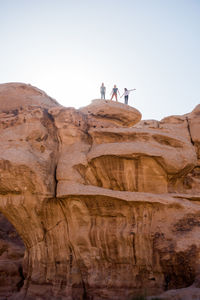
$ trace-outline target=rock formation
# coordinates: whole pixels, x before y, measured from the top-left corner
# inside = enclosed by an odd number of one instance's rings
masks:
[[[1,213],[0,216],[0,299],[6,299],[13,294],[19,291],[23,285],[24,279],[23,270],[22,263],[23,265],[24,249],[24,245],[17,233],[15,229]]]
[[[179,295],[195,293],[195,297],[200,297],[200,168],[200,105],[187,115],[168,117],[159,122],[154,120],[141,121],[141,115],[139,111],[123,104],[105,100],[94,100],[91,105],[78,110],[63,107],[40,90],[29,85],[17,83],[0,85],[0,210],[16,229],[25,246],[25,255],[21,272],[23,279],[18,289],[14,289],[9,299],[44,299],[67,300],[90,299],[95,300],[106,299],[127,300],[142,294],[149,296],[158,295],[163,299],[177,299]],[[4,293],[0,285],[0,293]]]

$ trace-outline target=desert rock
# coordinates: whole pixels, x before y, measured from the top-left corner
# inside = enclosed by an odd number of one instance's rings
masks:
[[[87,124],[91,127],[95,127],[93,128],[100,127],[100,128],[107,127],[130,127],[134,125],[140,121],[142,116],[140,112],[136,109],[118,102],[114,102],[110,100],[103,100],[95,99],[97,100],[93,100],[91,104],[85,107],[80,109],[80,111],[87,115]]]
[[[187,288],[193,292],[199,289],[200,267],[200,195],[200,167],[199,163],[200,127],[199,105],[188,115],[168,117],[160,121],[141,121],[141,112],[123,104],[110,101],[96,100],[90,105],[79,110],[63,107],[44,93],[29,85],[12,83],[0,86],[0,144],[0,210],[16,229],[25,245],[25,255],[23,265],[23,284],[18,292],[14,291],[10,299],[53,299],[57,300],[82,299],[114,299],[119,300],[130,299],[146,291],[147,296],[164,294],[166,299],[170,299],[170,291],[175,290],[180,292]]]
[[[23,269],[23,263],[24,251],[25,251],[23,242],[20,238],[15,229],[7,219],[0,213],[0,299],[4,299],[9,297],[16,293],[20,290],[23,285],[24,280]]]

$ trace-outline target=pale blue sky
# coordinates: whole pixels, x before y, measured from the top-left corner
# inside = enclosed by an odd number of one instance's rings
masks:
[[[138,89],[130,95],[130,104],[139,109],[143,115],[143,119],[159,119],[172,114],[183,114],[192,110],[200,101],[200,0],[40,0],[0,0],[0,83],[11,82],[23,82],[32,84],[43,90],[62,104],[68,106],[80,107],[89,104],[92,99],[99,98],[99,87],[103,81],[107,88],[107,98],[110,97],[111,88],[116,83],[122,93],[124,87]]]

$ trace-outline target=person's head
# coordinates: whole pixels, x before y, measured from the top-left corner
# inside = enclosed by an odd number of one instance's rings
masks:
[[[127,88],[124,88],[125,91],[127,91]]]
[[[116,88],[116,85],[114,85],[114,88]]]
[[[102,83],[102,86],[104,86],[104,83]]]

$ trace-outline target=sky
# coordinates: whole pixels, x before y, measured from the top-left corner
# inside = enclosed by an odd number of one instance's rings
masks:
[[[192,111],[196,105],[200,103],[200,0],[0,0],[0,83],[13,82],[22,82],[30,84],[43,90],[61,104],[65,106],[78,108],[90,104],[91,100],[100,98],[100,86],[103,81],[106,87],[106,98],[110,100],[110,93],[115,83],[122,95],[124,87],[137,89],[129,95],[129,104],[139,109],[145,119],[155,119],[159,120],[169,115],[180,115]],[[123,98],[119,98],[122,103]]]

